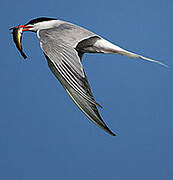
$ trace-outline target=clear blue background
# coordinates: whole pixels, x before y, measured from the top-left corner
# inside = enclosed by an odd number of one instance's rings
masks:
[[[173,180],[173,86],[172,35],[173,29],[172,18],[173,0],[102,0],[95,1],[91,0],[85,1],[79,0],[73,1],[57,0],[41,1],[32,0],[28,1],[20,0],[0,0],[1,29],[0,83],[0,180],[47,180],[68,179],[81,180],[95,179],[124,180],[128,179],[139,180]],[[25,33],[23,37],[23,46],[28,58],[25,62],[15,47],[7,28],[24,23],[38,16],[56,17],[85,27],[120,46],[132,51],[162,61],[171,67],[165,68],[157,64],[131,59],[117,55],[87,54],[83,62],[96,99],[104,108],[100,110],[104,120],[117,135],[116,137],[111,137],[88,120],[77,108],[48,68],[43,54],[40,49],[38,39],[34,33]]]

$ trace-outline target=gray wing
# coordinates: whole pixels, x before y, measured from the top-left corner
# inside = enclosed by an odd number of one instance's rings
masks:
[[[80,58],[77,51],[72,47],[65,43],[62,39],[52,38],[52,36],[44,30],[39,35],[41,47],[47,59],[49,67],[54,74],[61,83],[65,89],[66,91],[72,99],[88,118],[94,122],[97,125],[107,132],[112,135],[115,135],[106,125],[99,114],[99,113],[96,106],[100,106],[94,99],[90,86],[82,65],[81,62]]]

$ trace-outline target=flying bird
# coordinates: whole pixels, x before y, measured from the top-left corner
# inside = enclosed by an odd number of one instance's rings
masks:
[[[97,53],[114,54],[118,54],[126,56],[132,58],[138,58],[149,61],[158,63],[162,65],[167,66],[159,61],[151,59],[145,57],[128,51],[104,39],[98,35],[84,28],[65,21],[59,20],[55,18],[40,17],[30,21],[24,25],[20,25],[12,28],[9,30],[13,30],[13,38],[16,45],[22,56],[25,58],[27,57],[24,53],[22,49],[21,41],[23,32],[28,31],[36,32],[39,40],[41,48],[47,60],[49,67],[53,73],[60,82],[66,91],[82,112],[93,122],[98,126],[111,135],[116,136],[107,126],[100,115],[96,106],[101,107],[101,105],[95,101],[89,82],[84,69],[82,65],[82,58],[84,53]]]

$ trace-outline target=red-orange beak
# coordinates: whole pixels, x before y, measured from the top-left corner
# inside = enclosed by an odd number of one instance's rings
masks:
[[[21,25],[22,28],[23,26],[23,30],[21,31],[26,31],[31,30],[29,29],[33,27],[31,26],[25,25]]]
[[[31,27],[32,29],[32,26],[24,25],[18,25],[18,26],[10,28],[9,30],[17,29],[22,28],[23,33],[25,31],[28,31]]]
[[[23,28],[22,31],[27,31],[31,28],[33,27],[31,26],[25,25],[21,25],[18,27]]]

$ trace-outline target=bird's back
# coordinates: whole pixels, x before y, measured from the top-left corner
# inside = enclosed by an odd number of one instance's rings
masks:
[[[55,27],[49,29],[45,29],[41,30],[38,32],[38,36],[41,37],[40,41],[46,41],[47,38],[45,37],[49,36],[49,38],[53,38],[53,39],[58,41],[58,40],[62,41],[66,44],[75,48],[79,42],[80,42],[85,39],[95,36],[95,34],[90,31],[86,29],[70,23],[62,21],[62,23],[60,23]]]

